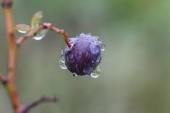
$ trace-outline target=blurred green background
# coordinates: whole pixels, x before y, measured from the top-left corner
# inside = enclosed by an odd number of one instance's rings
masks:
[[[91,33],[100,36],[106,46],[101,65],[101,75],[98,79],[93,79],[89,77],[73,77],[70,72],[60,69],[58,62],[61,51],[65,45],[61,37],[51,32],[42,40],[40,41],[28,40],[18,51],[17,78],[17,85],[22,103],[30,102],[41,96],[48,95],[55,95],[61,100],[55,104],[44,104],[32,110],[31,113],[169,113],[170,103],[170,37],[170,6],[169,8],[170,0],[15,0],[14,9],[15,24],[23,23],[30,24],[31,16],[37,11],[42,10],[45,16],[43,20],[51,22],[68,32],[70,36],[75,36],[81,33]],[[6,74],[7,58],[7,48],[5,35],[4,20],[1,8],[0,13],[0,71]],[[9,100],[3,87],[0,84],[0,113],[12,113],[12,112]]]

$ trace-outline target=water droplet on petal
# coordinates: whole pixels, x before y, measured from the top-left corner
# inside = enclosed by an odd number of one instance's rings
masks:
[[[59,60],[59,65],[61,69],[67,69],[66,64],[65,66],[65,61],[63,53],[62,53]]]
[[[43,30],[39,32],[32,38],[36,40],[40,40],[44,38],[48,31],[49,30]]]

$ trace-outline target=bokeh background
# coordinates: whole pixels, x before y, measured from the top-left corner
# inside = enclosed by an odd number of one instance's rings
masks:
[[[15,0],[14,9],[15,24],[23,23],[30,24],[31,16],[37,11],[42,10],[45,16],[43,20],[51,22],[68,32],[70,36],[75,36],[81,33],[91,33],[101,37],[106,46],[101,65],[101,76],[96,79],[91,78],[87,76],[83,77],[73,77],[70,72],[60,69],[58,63],[61,50],[63,49],[65,45],[62,38],[54,33],[50,32],[42,41],[28,40],[18,51],[17,78],[17,85],[22,103],[33,101],[41,96],[48,95],[52,96],[55,95],[61,100],[55,104],[44,104],[32,110],[31,113],[169,113],[170,103],[170,37],[170,6],[169,8],[170,0]],[[0,13],[0,71],[6,74],[7,58],[7,48],[5,35],[4,20],[1,8]],[[12,111],[8,97],[2,85],[0,85],[0,113],[12,113]]]

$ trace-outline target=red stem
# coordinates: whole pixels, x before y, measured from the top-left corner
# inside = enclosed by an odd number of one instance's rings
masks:
[[[15,80],[16,70],[16,45],[14,31],[14,26],[12,14],[12,0],[3,0],[2,2],[3,12],[4,10],[5,23],[7,36],[8,46],[8,70],[7,83],[5,85],[8,93],[10,97],[12,106],[15,112],[16,113],[22,113],[19,111],[20,107],[20,103],[17,93]]]
[[[54,26],[52,24],[46,23],[42,25],[37,29],[31,31],[27,34],[24,36],[17,39],[17,42],[16,40],[14,32],[14,25],[12,13],[12,0],[2,0],[2,4],[5,20],[6,32],[7,36],[8,48],[8,75],[6,76],[2,76],[0,73],[0,82],[2,82],[5,87],[10,98],[12,107],[13,107],[14,113],[26,113],[32,108],[44,102],[56,102],[56,98],[45,97],[40,99],[25,107],[25,112],[23,111],[22,106],[20,103],[20,101],[17,93],[16,84],[16,80],[15,82],[16,76],[16,54],[17,44],[19,45],[21,44],[28,39],[28,38],[33,36],[41,30],[44,29],[50,29],[54,31],[63,35],[65,41],[69,48],[70,47],[71,47],[68,40],[68,36],[66,32],[65,31]]]
[[[25,35],[20,37],[16,40],[17,45],[20,45],[24,43],[27,39],[31,38],[37,34],[37,33],[43,29],[49,29],[53,31],[62,35],[64,39],[65,42],[70,49],[71,45],[69,42],[69,40],[68,33],[64,31],[64,30],[59,28],[55,26],[51,23],[43,23],[43,24],[39,26],[39,28],[32,30]]]

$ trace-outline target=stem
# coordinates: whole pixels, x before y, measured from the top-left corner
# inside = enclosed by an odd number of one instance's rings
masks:
[[[5,23],[7,36],[8,46],[8,70],[7,83],[5,84],[8,94],[10,97],[12,106],[15,112],[16,113],[22,113],[19,111],[20,107],[20,102],[17,94],[15,81],[16,69],[16,45],[14,31],[14,26],[12,14],[12,0],[3,0],[2,3],[3,13],[4,11]]]
[[[69,48],[71,47],[71,44],[69,42],[68,33],[66,32],[62,29],[60,29],[54,26],[50,26],[52,27],[48,28],[57,33],[61,33],[59,34],[63,35],[65,43],[66,43]]]
[[[16,40],[16,44],[19,46],[24,43],[27,39],[36,35],[39,31],[43,29],[41,25],[39,28],[32,30],[25,35],[24,35],[20,37]]]
[[[68,42],[68,38],[67,33],[62,30],[51,25],[52,26],[47,26],[46,24],[42,25],[37,29],[31,31],[26,35],[22,37],[21,37],[16,41],[15,35],[14,32],[14,24],[12,14],[12,0],[2,0],[1,6],[2,4],[2,6],[5,19],[6,32],[7,36],[8,48],[8,75],[6,76],[2,76],[4,75],[0,74],[0,81],[5,87],[10,98],[12,107],[13,107],[14,113],[26,113],[31,110],[34,106],[35,107],[41,103],[46,102],[56,102],[57,100],[56,98],[44,97],[43,97],[24,107],[26,109],[22,109],[22,104],[21,106],[20,101],[17,93],[16,84],[16,80],[15,82],[16,76],[16,54],[17,44],[20,45],[30,37],[35,36],[40,30],[45,29],[50,29],[54,31],[63,35],[67,44],[69,48],[70,46]]]
[[[53,31],[62,35],[63,35],[65,43],[66,43],[69,48],[71,47],[71,44],[69,42],[69,38],[67,32],[66,32],[62,29],[59,28],[55,26],[51,23],[43,23],[43,24],[39,26],[39,28],[32,30],[25,35],[20,37],[16,40],[17,45],[21,45],[22,44],[28,39],[33,37],[34,36],[40,31],[44,29],[49,29]]]
[[[23,113],[28,113],[32,108],[36,107],[41,104],[46,102],[47,103],[51,103],[49,102],[54,103],[55,103],[59,100],[55,97],[49,97],[45,96],[40,98],[39,98],[36,100],[28,104],[23,106],[21,110],[22,112]]]

